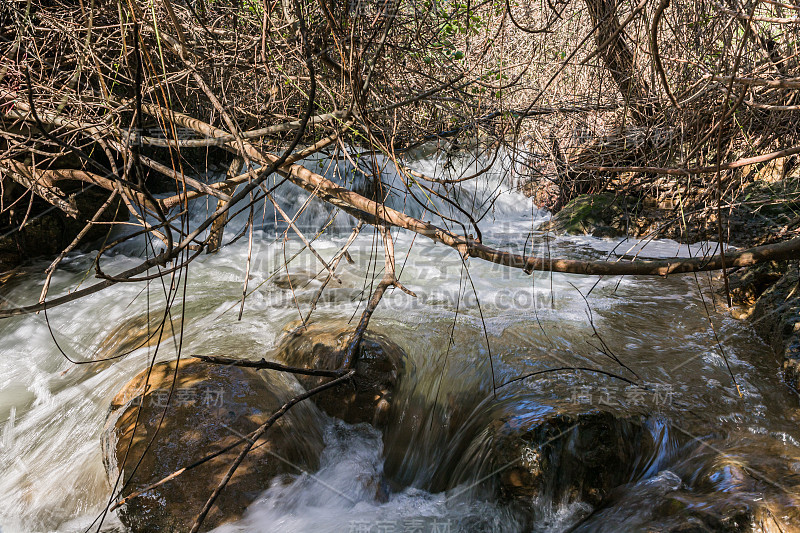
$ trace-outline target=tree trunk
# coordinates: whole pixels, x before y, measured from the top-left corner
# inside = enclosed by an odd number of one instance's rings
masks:
[[[595,30],[595,40],[601,57],[616,84],[630,111],[631,115],[638,124],[646,125],[653,114],[652,105],[646,103],[650,91],[646,81],[636,72],[633,54],[623,38],[623,34],[617,14],[617,0],[585,0]]]

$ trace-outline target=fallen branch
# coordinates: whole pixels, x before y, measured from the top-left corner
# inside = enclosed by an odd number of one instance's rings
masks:
[[[750,86],[757,86],[779,88],[784,88],[795,89],[800,88],[800,79],[796,78],[780,79],[762,79],[738,77],[711,75],[706,75],[702,78],[718,82],[729,83],[732,81],[736,84]]]
[[[228,134],[220,137],[209,137],[201,139],[182,139],[176,140],[167,138],[151,137],[144,136],[139,139],[142,144],[162,147],[185,148],[195,148],[217,146],[221,146],[225,144],[236,140],[236,136]],[[271,134],[289,131],[299,129],[301,124],[298,120],[254,130],[246,131],[240,133],[240,138],[245,139],[253,139],[266,136]],[[309,125],[319,124],[336,120],[342,120],[346,118],[348,113],[344,111],[336,111],[338,112],[324,114],[313,117],[307,121]]]
[[[5,161],[0,161],[0,165],[13,180],[28,189],[32,191],[47,202],[61,210],[68,216],[72,218],[78,218],[79,213],[74,200],[66,197],[62,191],[53,185],[52,181],[43,176],[43,172],[34,169],[16,161],[10,160]]]
[[[197,355],[189,356],[201,360],[207,363],[260,369],[264,369],[303,375],[329,377],[340,377],[348,371],[346,370],[336,370],[314,369],[286,366],[277,362],[267,361],[263,358],[258,361],[239,359],[221,356]]]
[[[56,182],[68,180],[80,181],[98,186],[110,192],[119,191],[114,181],[109,179],[87,171],[72,169],[51,169],[34,172],[39,184],[43,185],[47,187],[52,187]],[[9,167],[21,174],[32,175],[33,169],[17,161],[11,160],[6,161],[0,161],[0,165]],[[129,195],[139,205],[145,206],[150,209],[155,209],[153,203],[143,194],[137,191],[125,190],[125,195]]]
[[[358,358],[360,343],[365,333],[371,317],[385,292],[389,287],[396,286],[400,287],[395,275],[395,268],[394,249],[390,231],[386,228],[380,226],[380,230],[383,237],[385,258],[384,274],[378,285],[371,295],[366,307],[361,316],[359,323],[345,344],[343,364],[344,368],[355,368]]]
[[[356,218],[377,226],[396,226],[424,236],[458,250],[465,257],[474,257],[513,268],[520,268],[526,272],[545,271],[589,275],[651,275],[666,276],[670,274],[716,270],[740,266],[751,266],[764,261],[790,259],[800,256],[800,238],[725,255],[725,265],[720,254],[709,258],[674,259],[628,262],[573,260],[567,259],[544,259],[516,254],[495,249],[468,237],[464,237],[430,223],[422,221],[374,201],[338,185],[298,164],[279,166],[278,172],[292,182]],[[164,114],[158,106],[142,106],[145,111],[172,120],[177,124],[214,137],[223,137],[225,132],[199,120],[176,112]],[[800,146],[741,160],[720,166],[721,170],[735,168],[800,153]],[[242,143],[247,156],[263,165],[273,164],[279,160],[277,155],[263,154],[247,143]],[[694,169],[655,169],[667,174],[706,173],[717,172],[717,166]],[[645,173],[651,167],[593,167],[599,170],[626,168]],[[237,149],[229,143],[222,147],[236,153]]]

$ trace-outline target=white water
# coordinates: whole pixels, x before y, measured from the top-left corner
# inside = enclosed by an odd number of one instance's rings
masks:
[[[619,356],[649,381],[670,380],[676,395],[675,411],[706,410],[711,424],[729,417],[747,433],[765,433],[796,447],[786,411],[797,404],[779,385],[776,360],[743,324],[710,311],[746,400],[738,400],[722,357],[718,354],[694,276],[666,280],[605,278],[539,274],[532,276],[472,259],[468,276],[457,253],[404,232],[394,234],[400,281],[417,294],[417,299],[396,290],[388,293],[372,321],[406,349],[419,375],[437,378],[403,384],[405,397],[430,396],[434,385],[448,380],[453,390],[485,387],[490,368],[486,337],[491,348],[497,384],[531,370],[588,362],[599,364],[583,295],[588,295],[594,326]],[[83,531],[101,514],[111,495],[101,460],[99,439],[110,399],[155,356],[159,361],[176,357],[176,338],[163,341],[157,352],[147,346],[109,364],[73,365],[57,347],[73,360],[86,361],[111,355],[100,350],[105,339],[128,320],[162,316],[165,308],[165,286],[158,280],[147,284],[122,284],[43,313],[0,321],[0,445],[0,532]],[[433,494],[420,488],[421,480],[392,494],[381,490],[382,442],[376,430],[330,422],[321,470],[287,485],[269,488],[241,522],[222,527],[221,531],[357,531],[359,527],[433,531],[519,531],[520,525],[507,508],[473,497],[468,486]],[[215,255],[203,255],[190,265],[184,300],[181,282],[172,308],[173,318],[184,316],[182,354],[227,354],[260,359],[274,345],[283,327],[299,317],[295,301],[305,315],[319,281],[291,292],[272,283],[286,274],[282,264],[302,248],[292,232],[283,243],[283,228],[270,208],[257,204],[249,294],[242,320],[236,320],[248,250],[247,235]],[[498,188],[505,189],[482,223],[484,242],[520,253],[531,231],[547,217],[520,194],[507,190],[506,170],[501,166],[461,189],[462,205],[483,203]],[[341,285],[332,283],[314,316],[349,318],[363,307],[373,275],[379,277],[383,262],[382,248],[372,229],[366,227],[350,249],[354,264],[341,263]],[[635,243],[580,237],[550,241],[534,231],[525,252],[579,257],[638,252]],[[92,254],[75,253],[64,262],[49,289],[52,296],[92,283]],[[38,299],[44,263],[37,263],[26,276],[1,294],[4,306],[26,305]],[[348,237],[354,221],[341,213],[314,246],[323,257],[331,258]],[[120,272],[139,263],[146,243],[140,239],[125,244],[102,261],[105,272]],[[588,511],[583,504],[545,511],[537,530],[560,531]],[[533,395],[539,390],[569,395],[572,387],[593,383],[590,377],[571,374],[563,380],[536,381],[526,385]],[[298,220],[309,237],[331,219],[331,209],[315,200]],[[699,253],[670,241],[647,243],[643,255],[664,257]],[[419,457],[410,462],[424,475],[436,458],[435,443],[419,437]],[[276,196],[290,214],[303,204],[308,195],[285,184]],[[289,264],[291,274],[316,274],[321,268],[307,250]],[[232,239],[247,220],[245,211],[228,226],[225,241]],[[441,160],[422,160],[415,167],[431,174],[443,165]],[[208,207],[199,201],[190,216],[194,224],[205,216]],[[423,218],[445,223],[419,206],[407,209]],[[400,209],[412,201],[398,194],[389,203]],[[105,518],[104,531],[121,527],[112,514]],[[454,346],[447,345],[455,319]]]

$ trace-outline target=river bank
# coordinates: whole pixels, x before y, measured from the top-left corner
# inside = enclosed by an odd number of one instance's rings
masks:
[[[719,241],[718,215],[721,211],[723,222],[723,238],[729,249],[745,249],[794,237],[800,234],[800,168],[793,158],[780,158],[758,168],[749,169],[741,174],[742,188],[726,195],[720,212],[713,206],[702,208],[696,202],[684,204],[671,191],[661,196],[648,194],[626,195],[628,188],[620,186],[621,181],[611,181],[604,192],[581,195],[571,200],[541,227],[558,234],[591,235],[598,237],[628,237],[638,239],[666,238],[689,244],[705,241]],[[765,263],[754,267],[730,269],[725,277],[722,273],[713,274],[717,295],[713,305],[726,307],[733,317],[747,321],[782,360],[782,371],[786,384],[800,392],[800,298],[797,260]],[[534,191],[530,186],[524,191],[531,196]],[[718,252],[711,248],[710,255]],[[729,291],[730,305],[726,302]]]

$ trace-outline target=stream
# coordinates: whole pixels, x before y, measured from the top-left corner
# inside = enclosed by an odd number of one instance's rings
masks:
[[[391,289],[380,304],[370,324],[402,347],[409,358],[391,407],[390,425],[385,435],[368,425],[327,419],[321,468],[267,488],[241,520],[221,526],[217,531],[333,532],[536,531],[793,531],[800,474],[800,413],[797,395],[781,382],[779,359],[747,324],[729,317],[707,274],[662,278],[586,276],[523,272],[472,259],[465,265],[457,252],[409,232],[394,231],[398,277],[417,297]],[[111,398],[152,360],[170,360],[181,354],[214,354],[259,359],[270,353],[285,326],[305,315],[321,281],[310,281],[321,266],[286,225],[263,201],[254,208],[255,228],[247,296],[241,321],[238,316],[249,246],[246,234],[214,255],[200,255],[184,278],[121,284],[46,312],[0,320],[0,533],[93,530],[112,493],[101,458],[100,439]],[[496,466],[491,421],[526,427],[531,419],[564,412],[579,422],[564,432],[581,443],[581,432],[595,432],[592,420],[581,425],[579,413],[611,413],[605,426],[633,448],[623,464],[607,464],[609,470],[627,471],[602,503],[565,497],[562,488],[582,472],[561,468],[550,488],[528,498],[524,509],[496,497],[492,484],[514,464]],[[513,188],[502,157],[487,174],[454,187],[460,206],[479,216],[483,242],[504,250],[572,258],[605,258],[620,254],[667,257],[714,253],[714,242],[688,246],[672,242],[549,236],[535,229],[550,216]],[[312,316],[316,321],[357,320],[383,267],[383,245],[371,226],[365,226],[339,267],[341,283],[331,282]],[[347,240],[355,223],[292,185],[283,184],[275,195],[288,214],[304,209],[297,222],[309,238],[325,227],[313,246],[325,259],[331,258]],[[0,288],[1,307],[37,302],[47,262],[28,265]],[[51,283],[50,297],[93,283],[95,252],[74,252],[62,263]],[[439,215],[466,222],[463,216],[416,188],[415,193],[426,209],[395,189],[387,203],[412,215],[463,230]],[[105,272],[120,272],[139,263],[148,249],[143,237],[136,237],[102,258]],[[456,178],[471,165],[427,152],[416,156],[415,169]],[[165,313],[169,283],[174,335],[166,332],[159,347],[141,346],[142,332]],[[350,164],[333,165],[322,159],[306,163],[338,181],[358,180]],[[235,238],[245,227],[248,211],[236,215],[226,228],[225,243]],[[214,209],[215,203],[197,200],[189,217],[194,225]],[[106,517],[100,531],[125,531],[113,513]],[[134,349],[124,358],[93,364],[72,364],[106,357]],[[523,449],[518,461],[537,460],[537,449]],[[398,187],[398,177],[384,169],[384,182]]]

